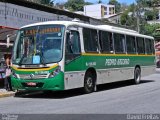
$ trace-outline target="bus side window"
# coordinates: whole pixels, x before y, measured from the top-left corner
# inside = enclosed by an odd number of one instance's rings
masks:
[[[138,37],[136,38],[137,44],[137,48],[138,54],[145,54],[145,49],[144,38]]]
[[[128,53],[130,53],[135,54],[136,52],[136,43],[135,38],[136,37],[132,36],[127,35],[126,38],[127,52]]]
[[[102,54],[103,53],[113,53],[113,49],[112,38],[112,33],[104,31],[99,31],[99,41]]]
[[[114,33],[114,40],[115,52],[118,53],[125,53],[125,36],[122,34]]]
[[[69,33],[67,33],[66,38],[66,42],[65,47],[66,45],[65,50],[65,55],[66,57],[65,58],[68,64],[68,61],[70,61],[74,59],[79,56],[81,52],[80,45],[80,41],[79,32],[77,31],[72,31]]]
[[[146,38],[145,41],[145,46],[147,55],[148,54],[152,54],[151,41],[151,40]]]
[[[85,52],[92,52],[97,53],[99,50],[98,43],[98,39],[97,30],[85,28],[83,28],[83,36],[84,46]]]
[[[80,46],[79,33],[76,31],[71,31],[71,32],[67,34],[66,43],[66,52],[72,54],[80,54]]]
[[[154,40],[151,40],[151,44],[152,54],[155,54],[155,51]]]
[[[155,52],[154,47],[154,43],[152,42],[155,42],[151,39],[146,38],[145,41],[146,53],[149,54],[154,54],[154,50]]]

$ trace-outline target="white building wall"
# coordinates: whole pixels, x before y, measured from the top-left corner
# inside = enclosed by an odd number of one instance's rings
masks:
[[[99,19],[101,19],[101,4],[98,4],[94,5],[88,5],[84,6],[84,15],[92,17]]]
[[[116,6],[112,5],[100,4],[97,4],[93,5],[88,5],[84,6],[84,15],[99,19],[106,18],[110,17],[111,16],[115,14],[110,15],[109,12],[110,7],[112,7],[112,8]],[[107,12],[107,14],[103,16],[102,15],[101,11],[102,12],[101,6],[103,6],[107,8],[105,12]]]

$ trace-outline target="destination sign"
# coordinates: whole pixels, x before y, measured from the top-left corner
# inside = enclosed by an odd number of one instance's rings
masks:
[[[52,33],[56,33],[54,32],[58,33],[56,32],[61,32],[61,28],[59,27],[55,27],[53,28],[44,28],[39,30],[39,33],[41,34]],[[28,30],[24,30],[24,34],[27,35],[35,35],[37,33],[37,29],[26,29]]]

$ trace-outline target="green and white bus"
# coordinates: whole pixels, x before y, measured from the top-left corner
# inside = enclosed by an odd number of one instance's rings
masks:
[[[83,23],[68,21],[47,21],[49,22],[38,23],[25,26],[20,29],[17,35],[13,50],[12,59],[12,73],[11,78],[12,82],[12,86],[14,90],[40,90],[44,91],[53,90],[51,91],[65,90],[77,88],[83,88],[86,93],[89,93],[95,91],[97,85],[102,84],[119,81],[128,80],[133,80],[137,84],[140,82],[141,76],[147,75],[153,73],[155,69],[155,61],[154,38],[152,37],[140,34],[135,31],[127,29],[105,25],[92,25]]]

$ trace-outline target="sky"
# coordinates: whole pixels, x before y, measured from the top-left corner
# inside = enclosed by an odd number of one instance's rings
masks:
[[[123,3],[131,4],[136,1],[134,0],[117,0],[118,2]],[[97,3],[99,0],[85,0],[85,2]],[[55,2],[57,2],[62,3],[68,1],[66,0],[55,0]],[[107,4],[109,0],[103,0],[101,1],[105,4]]]

